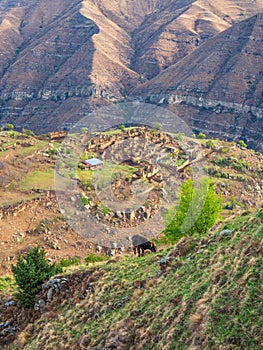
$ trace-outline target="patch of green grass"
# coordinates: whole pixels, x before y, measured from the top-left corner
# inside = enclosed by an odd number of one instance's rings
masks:
[[[59,263],[60,266],[64,267],[68,267],[74,265],[79,265],[80,263],[80,259],[76,257],[72,257],[67,259],[66,258],[62,258]]]
[[[22,180],[20,188],[21,191],[26,191],[32,189],[39,189],[46,190],[50,189],[50,190],[54,189],[54,170],[52,169],[47,169],[49,170],[41,171],[35,171],[30,173]]]
[[[105,255],[107,254],[102,254],[98,255],[93,253],[91,253],[84,259],[87,265],[91,263],[93,263],[105,261],[109,260],[109,256]]]
[[[60,341],[65,341],[68,349],[78,345],[84,331],[88,347],[105,347],[105,340],[108,339],[109,332],[126,333],[128,338],[123,348],[129,350],[135,343],[140,345],[140,349],[169,349],[184,350],[192,346],[198,348],[201,342],[202,349],[207,350],[223,348],[237,350],[241,349],[258,350],[262,348],[263,334],[262,263],[263,216],[260,210],[256,215],[249,213],[240,216],[235,220],[228,223],[218,231],[201,238],[186,238],[169,252],[168,250],[147,254],[143,257],[126,256],[119,261],[115,259],[109,262],[95,265],[87,271],[94,290],[76,299],[65,299],[63,305],[59,306],[59,313],[46,325],[46,315],[34,325],[37,336],[33,336],[25,346],[24,350],[43,349],[56,349]],[[158,260],[170,253],[170,259],[166,271],[161,273]],[[229,227],[233,232],[225,235],[219,232]]]
[[[21,150],[20,156],[25,157],[35,152],[40,150],[44,151],[47,147],[48,145],[48,141],[43,140],[39,140],[35,145],[27,147]]]
[[[0,276],[0,290],[1,292],[10,293],[15,293],[17,288],[15,280],[12,275],[6,275],[4,276]]]
[[[8,152],[8,150],[4,150],[6,151],[0,151],[0,158],[7,154]]]
[[[94,170],[82,170],[78,169],[77,175],[78,179],[82,182],[90,182],[94,179],[96,179],[96,185],[100,188],[111,183],[116,179],[118,173],[123,179],[130,180],[132,175],[133,174],[138,170],[137,167],[131,166],[124,164],[119,164],[117,165],[113,163],[109,162],[104,162],[104,166],[100,169]]]

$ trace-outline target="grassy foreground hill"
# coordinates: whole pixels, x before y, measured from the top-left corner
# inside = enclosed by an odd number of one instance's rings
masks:
[[[246,213],[222,226],[204,238],[184,238],[174,247],[159,249],[158,253],[139,258],[127,256],[94,266],[69,272],[60,277],[60,288],[57,292],[49,293],[51,287],[44,289],[37,299],[40,310],[25,314],[16,304],[4,308],[3,303],[9,300],[7,296],[2,296],[1,322],[9,322],[20,330],[14,342],[3,348],[13,350],[22,348],[26,350],[76,349],[158,349],[195,350],[242,349],[259,350],[263,347],[262,282],[263,261],[262,257],[263,245],[263,209],[253,213]]]

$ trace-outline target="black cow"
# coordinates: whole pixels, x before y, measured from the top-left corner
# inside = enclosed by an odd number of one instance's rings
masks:
[[[144,255],[144,251],[147,250],[151,250],[149,251],[155,252],[157,251],[156,246],[153,242],[147,240],[146,238],[139,235],[136,235],[132,237],[132,239],[133,249],[135,256],[137,251],[139,257]]]

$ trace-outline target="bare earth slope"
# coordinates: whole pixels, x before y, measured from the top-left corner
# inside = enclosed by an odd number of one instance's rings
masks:
[[[176,63],[214,36],[230,27],[234,24],[263,10],[263,1],[224,0],[219,3],[211,0],[168,0],[164,1],[158,0],[116,0],[108,1],[104,0],[42,1],[38,0],[20,1],[1,0],[0,10],[0,125],[11,121],[18,128],[26,127],[40,133],[69,126],[88,112],[99,106],[128,98],[134,87],[156,76],[166,68]]]

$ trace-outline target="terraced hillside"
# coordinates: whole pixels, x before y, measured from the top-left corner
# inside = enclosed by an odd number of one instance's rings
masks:
[[[89,253],[95,250],[95,246],[77,232],[71,228],[57,201],[54,183],[54,172],[57,154],[63,147],[60,141],[52,141],[48,139],[39,139],[19,133],[5,131],[0,133],[0,164],[1,168],[0,185],[0,197],[1,201],[0,214],[0,248],[1,252],[0,263],[2,274],[9,273],[11,264],[15,262],[17,254],[25,252],[31,247],[39,243],[47,250],[50,261],[56,261],[62,258],[68,258],[75,256],[82,261]],[[263,187],[262,172],[263,159],[260,153],[250,151],[234,143],[199,139],[183,140],[181,135],[176,135],[181,138],[174,143],[185,143],[185,148],[200,145],[205,160],[204,165],[206,171],[211,177],[217,188],[217,192],[222,194],[223,200],[223,209],[222,218],[226,219],[245,210],[258,207],[262,202],[262,191]],[[137,164],[135,169],[130,166],[117,167],[118,171],[124,171],[127,182],[116,181],[111,184],[116,196],[131,196],[129,179],[138,171],[139,177],[144,171],[145,181],[148,176],[159,176],[150,174],[152,169]],[[105,205],[112,206],[103,200],[102,204],[94,205],[95,215],[99,215],[106,219],[109,217],[109,208],[105,209]],[[94,175],[93,171],[79,170],[79,178],[84,180],[91,179]],[[121,138],[127,135],[127,131],[115,130],[114,134],[122,146]],[[180,172],[180,182],[189,176],[189,166]],[[187,154],[183,154],[177,159],[179,167],[187,162]],[[108,143],[107,134],[97,140],[103,149],[102,138]],[[93,194],[86,191],[86,195],[92,198]],[[160,149],[160,143],[156,144],[156,150]],[[149,135],[157,137],[148,131]],[[118,142],[115,147],[118,149]]]

